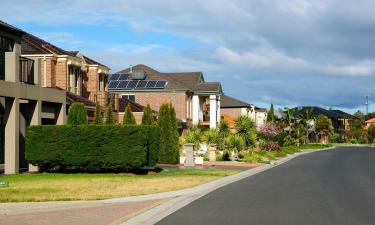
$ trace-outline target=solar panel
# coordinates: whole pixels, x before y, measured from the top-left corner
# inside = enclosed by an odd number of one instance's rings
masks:
[[[154,88],[157,82],[158,81],[148,81],[148,83],[147,83],[145,88]]]
[[[108,85],[108,88],[112,89],[113,88],[117,88],[117,87],[120,82],[118,81],[110,81]]]
[[[136,81],[132,81],[134,80],[130,81],[129,82],[126,88],[129,89],[134,89],[136,86],[138,82],[138,80]]]
[[[157,81],[157,84],[155,86],[155,88],[164,88],[166,84],[166,81],[162,81],[161,80]]]
[[[118,80],[118,79],[120,75],[121,74],[112,74],[109,78],[110,81],[113,81]]]
[[[118,86],[116,87],[119,89],[125,89],[127,86],[129,82],[130,81],[120,81]]]
[[[121,81],[122,80],[128,80],[129,76],[128,74],[120,74],[119,78],[117,79]]]
[[[138,89],[145,88],[146,85],[148,81],[142,80],[140,80],[135,88]]]

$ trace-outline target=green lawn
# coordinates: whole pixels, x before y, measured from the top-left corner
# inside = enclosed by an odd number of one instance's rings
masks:
[[[165,171],[155,174],[146,175],[122,174],[56,174],[52,173],[34,174],[27,174],[4,176],[0,177],[0,181],[10,182],[8,187],[0,187],[0,202],[16,202],[39,201],[72,200],[89,200],[131,196],[170,191],[192,187],[204,183],[226,176],[238,173],[240,171],[230,170],[174,170],[170,171]]]

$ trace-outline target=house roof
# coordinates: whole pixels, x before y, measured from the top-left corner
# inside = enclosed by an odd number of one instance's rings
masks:
[[[375,118],[372,118],[366,121],[364,122],[367,123],[375,123]]]
[[[143,112],[145,107],[145,106],[139,104],[128,99],[123,99],[121,98],[119,102],[119,112],[124,112],[126,107],[128,106],[126,105],[130,105],[132,113],[133,112]]]
[[[229,96],[225,95],[223,95],[222,97],[221,95],[220,107],[223,108],[246,108],[251,107],[251,105],[247,103]]]
[[[202,72],[190,72],[168,73],[163,73],[149,67],[145,65],[140,64],[132,67],[132,71],[144,71],[147,75],[146,80],[166,80],[167,82],[165,89],[174,90],[189,90],[195,92],[209,92],[222,93],[221,83],[217,82],[205,82]],[[127,68],[116,73],[123,74],[130,74],[130,68]]]
[[[323,108],[315,106],[304,106],[302,107],[297,107],[293,109],[297,110],[295,112],[295,116],[297,116],[301,115],[307,110],[311,108],[313,109],[312,115],[315,117],[319,116],[320,115],[324,115],[332,119],[356,119],[356,117],[352,115],[347,113],[340,110],[327,110]]]
[[[69,106],[70,105],[75,102],[83,103],[86,107],[95,107],[96,105],[95,103],[81,96],[80,96],[68,91],[66,91],[66,102]]]
[[[20,36],[26,33],[22,30],[7,23],[1,20],[0,21],[0,26],[1,30],[5,30],[4,31],[9,33],[14,34],[17,36]]]
[[[22,42],[21,46],[22,54],[50,54],[63,55],[76,56],[73,52],[64,50],[52,44],[33,35],[28,33],[26,33],[26,34],[22,36]]]

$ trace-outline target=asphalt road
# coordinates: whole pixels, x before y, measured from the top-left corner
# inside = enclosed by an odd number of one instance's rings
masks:
[[[180,224],[184,225],[219,224],[291,225],[316,225],[320,224],[329,225],[352,225],[375,224],[375,149],[362,147],[342,147],[333,150],[317,152],[301,156],[279,166],[223,187],[195,201],[165,218],[157,224]]]

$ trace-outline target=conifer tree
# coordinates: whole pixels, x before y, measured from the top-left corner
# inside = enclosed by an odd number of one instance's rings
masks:
[[[113,112],[112,103],[110,102],[107,107],[106,116],[105,124],[110,125],[111,125],[115,124],[115,120],[113,114]]]
[[[70,125],[75,125],[73,126],[79,125],[83,125],[88,123],[87,115],[87,111],[83,103],[72,103],[69,109],[68,115],[68,119],[67,123]]]
[[[162,104],[159,110],[158,123],[160,130],[160,145],[159,162],[162,163],[175,164],[179,162],[179,136],[177,128],[177,123],[175,111],[171,104]]]
[[[148,106],[144,109],[142,119],[142,125],[152,125],[154,124],[154,120],[152,112],[152,110],[149,104],[146,105]]]
[[[94,122],[92,123],[97,124],[103,124],[103,118],[101,112],[101,108],[98,102],[96,104],[94,115]]]
[[[131,110],[130,104],[129,103],[125,109],[123,120],[123,124],[136,124],[136,121],[134,116]]]
[[[271,106],[267,114],[267,122],[275,122],[275,120],[274,107],[272,103]]]

